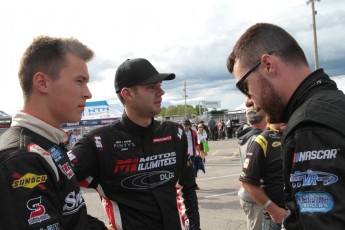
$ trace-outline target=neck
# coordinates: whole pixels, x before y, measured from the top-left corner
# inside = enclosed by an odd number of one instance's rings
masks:
[[[132,111],[125,108],[125,111],[128,118],[133,122],[138,125],[143,127],[147,127],[151,124],[152,120],[152,117],[148,117],[142,116],[135,112],[132,112]]]

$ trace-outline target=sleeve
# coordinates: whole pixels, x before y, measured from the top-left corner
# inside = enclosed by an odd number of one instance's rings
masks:
[[[80,139],[69,153],[69,157],[74,169],[76,175],[79,182],[82,187],[89,188],[96,188],[98,183],[99,173],[99,160],[97,156],[97,148],[95,143],[100,140],[92,139],[88,136],[84,136],[84,137]]]
[[[264,156],[264,152],[261,145],[260,146],[260,141],[265,138],[261,135],[258,135],[255,140],[251,143],[245,158],[242,168],[242,172],[239,180],[253,185],[260,186],[260,180],[262,177],[262,173],[264,169],[264,163],[265,158]]]
[[[62,218],[62,209],[64,198],[59,196],[58,178],[54,171],[44,158],[34,153],[26,153],[13,157],[0,165],[0,185],[1,183],[0,196],[2,199],[0,211],[0,223],[1,229],[21,230],[24,229],[47,229],[55,227],[61,229],[65,228]]]
[[[299,222],[304,229],[328,229],[331,222],[332,224],[332,229],[344,229],[345,223],[344,212],[345,214],[345,201],[343,197],[345,193],[345,182],[344,178],[345,172],[345,137],[333,130],[319,125],[308,124],[298,128],[296,131],[287,137],[283,145],[284,149],[284,163],[285,195],[287,204],[292,213],[287,220],[287,227],[293,226],[293,223]]]
[[[186,213],[188,217],[188,221],[186,221],[190,223],[184,223],[189,226],[191,230],[200,230],[200,220],[197,195],[195,188],[197,187],[195,179],[194,171],[193,167],[190,163],[189,159],[187,138],[184,132],[183,133],[181,144],[181,149],[180,151],[183,156],[183,160],[182,173],[179,180],[179,183],[182,187],[182,192],[184,200],[184,204],[186,208]]]

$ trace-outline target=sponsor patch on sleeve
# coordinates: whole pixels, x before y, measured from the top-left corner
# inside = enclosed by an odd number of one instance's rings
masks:
[[[243,168],[247,169],[248,165],[249,165],[250,159],[248,158],[246,158],[243,164]]]
[[[45,206],[42,204],[42,200],[41,196],[28,200],[27,203],[27,207],[30,211],[30,216],[28,220],[28,223],[31,225],[38,223],[40,223],[50,219],[51,217],[46,212]]]
[[[63,153],[61,152],[57,146],[55,146],[53,147],[48,150],[50,153],[55,162],[57,163],[63,159],[64,157]]]

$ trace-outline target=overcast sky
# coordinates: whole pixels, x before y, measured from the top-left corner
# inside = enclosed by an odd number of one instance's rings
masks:
[[[169,104],[184,104],[184,81],[187,85],[187,104],[195,105],[202,101],[221,101],[222,109],[232,109],[243,103],[244,97],[236,90],[234,78],[227,72],[225,62],[239,36],[250,26],[258,22],[267,22],[276,24],[282,27],[295,37],[305,51],[310,66],[314,69],[314,48],[311,4],[307,5],[305,0],[240,0],[176,0],[172,1],[158,0],[128,0],[124,1],[106,0],[59,0],[13,0],[0,2],[0,23],[1,27],[0,48],[2,52],[0,56],[1,70],[0,99],[1,97],[0,109],[11,114],[22,108],[22,95],[17,78],[18,63],[23,52],[37,35],[46,35],[64,37],[75,37],[95,51],[96,57],[88,64],[91,77],[90,87],[93,97],[90,101],[105,100],[121,108],[120,103],[115,94],[113,84],[116,67],[128,58],[146,58],[161,72],[174,72],[177,79],[163,83],[165,107]],[[315,3],[319,61],[319,65],[331,76],[345,75],[345,0],[323,0]]]

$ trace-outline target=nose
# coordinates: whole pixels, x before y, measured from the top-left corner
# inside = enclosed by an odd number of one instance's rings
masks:
[[[88,99],[92,98],[92,95],[87,85],[86,84],[84,91],[84,96],[87,100]]]
[[[254,106],[254,103],[252,99],[247,96],[245,99],[245,103],[246,107],[249,107]]]
[[[165,94],[165,92],[159,85],[158,94],[161,96]]]

